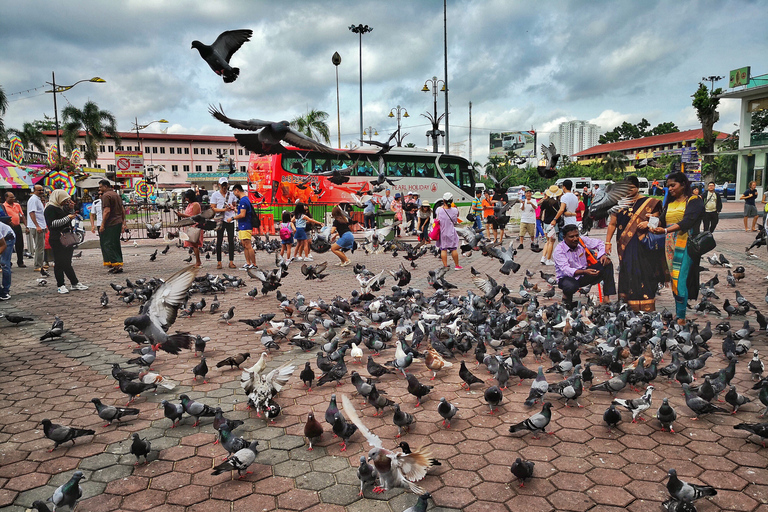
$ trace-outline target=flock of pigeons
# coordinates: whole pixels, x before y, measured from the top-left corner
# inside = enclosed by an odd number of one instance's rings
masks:
[[[251,367],[243,367],[252,354],[244,352],[218,360],[216,368],[241,369],[240,384],[249,407],[271,424],[281,413],[280,392],[290,381],[297,368],[292,364],[268,369],[269,353],[286,350],[282,342],[305,352],[317,352],[315,368],[307,361],[298,376],[308,390],[333,382],[340,384],[348,378],[361,398],[380,416],[389,412],[401,438],[417,420],[406,408],[407,401],[389,399],[388,388],[404,385],[415,400],[414,408],[423,407],[432,396],[435,387],[418,379],[414,369],[427,368],[434,379],[457,370],[464,389],[480,387],[490,415],[505,405],[505,394],[512,383],[529,385],[525,407],[542,407],[508,427],[510,433],[546,434],[556,408],[550,396],[581,407],[578,400],[588,391],[596,401],[601,393],[610,393],[610,402],[602,417],[608,430],[618,427],[627,411],[635,423],[651,408],[656,379],[679,382],[685,406],[697,419],[713,413],[734,413],[755,399],[768,408],[768,378],[763,378],[764,365],[750,341],[768,328],[765,317],[736,289],[734,306],[727,301],[723,309],[728,318],[702,327],[692,320],[684,327],[676,326],[669,312],[633,313],[624,303],[595,304],[588,289],[582,290],[586,302],[570,310],[554,300],[554,275],[539,272],[547,290],[543,292],[532,272],[527,271],[516,294],[490,275],[471,270],[476,289],[456,294],[444,270],[426,272],[431,294],[410,285],[417,255],[427,248],[401,241],[384,241],[387,233],[373,230],[362,244],[368,252],[402,252],[412,267],[375,273],[358,264],[352,268],[361,288],[346,298],[307,300],[300,292],[290,299],[279,290],[290,269],[283,261],[272,269],[250,268],[248,276],[260,284],[244,295],[254,299],[274,292],[283,320],[272,313],[237,320],[260,334],[261,356]],[[125,286],[112,283],[111,288],[127,306],[140,302],[139,314],[125,318],[124,327],[131,340],[139,344],[130,370],[114,363],[112,375],[129,402],[123,406],[92,399],[97,414],[108,426],[137,416],[141,410],[129,406],[140,394],[162,387],[170,391],[179,385],[153,369],[160,353],[178,354],[188,349],[201,358],[189,378],[206,380],[209,371],[205,355],[209,337],[171,330],[178,316],[192,317],[206,311],[228,324],[235,318],[235,306],[221,310],[218,294],[241,294],[246,280],[230,275],[200,275],[199,269],[188,266],[165,280],[155,278],[127,280]],[[413,449],[405,442],[382,440],[367,428],[349,397],[342,395],[340,409],[334,393],[325,412],[325,427],[309,409],[304,431],[309,451],[330,430],[346,451],[346,443],[360,436],[371,446],[358,469],[361,496],[370,484],[374,493],[401,486],[420,496],[412,510],[425,510],[430,496],[418,483],[439,463],[426,446]],[[258,443],[233,433],[245,422],[226,418],[222,410],[179,394],[179,403],[165,399],[160,403],[172,429],[185,417],[212,418],[219,442],[229,455],[211,474],[235,471],[243,478],[256,459]],[[667,510],[695,510],[694,500],[717,494],[714,488],[684,482],[669,468]],[[56,424],[46,419],[42,421],[45,436],[54,442],[53,448],[95,434],[95,430]],[[484,246],[470,228],[463,236],[467,246],[479,245],[487,255],[501,260],[500,274],[519,271],[511,248]],[[55,507],[74,506],[82,494],[78,482],[85,477],[79,470],[49,498]],[[673,396],[664,397],[655,414],[660,430],[674,433],[679,412]],[[744,363],[755,380],[756,398],[740,393],[733,381],[740,358],[751,355]],[[462,416],[460,408],[444,396],[434,401],[445,429]],[[129,452],[147,464],[152,450],[151,442],[133,433]],[[517,457],[509,471],[522,483],[535,476],[534,463]],[[728,267],[728,286],[735,286],[745,271],[720,256],[711,256],[709,264]],[[702,285],[702,302],[693,308],[704,313],[715,312],[701,304],[716,298],[717,277]],[[721,352],[726,362],[718,370],[702,373],[713,359],[715,335],[722,335]],[[768,439],[768,423],[741,423],[733,427]],[[490,385],[473,373],[463,359],[469,355],[493,377]],[[301,266],[306,280],[325,278],[326,264]],[[41,342],[65,336],[64,322],[58,316]],[[347,360],[366,363],[367,376],[347,368]],[[276,244],[268,239],[257,243],[264,251],[275,252]],[[16,324],[33,319],[8,314],[5,319]],[[603,368],[610,376],[597,384],[596,368]],[[522,363],[530,354],[538,365],[535,370]],[[743,317],[754,310],[759,329]],[[102,307],[110,307],[106,290],[101,299]],[[626,391],[643,389],[641,396],[631,397]],[[34,508],[47,511],[47,504],[36,501]],[[716,403],[722,395],[730,410]],[[385,285],[390,276],[396,283],[387,290]],[[691,385],[698,371],[700,385]]]

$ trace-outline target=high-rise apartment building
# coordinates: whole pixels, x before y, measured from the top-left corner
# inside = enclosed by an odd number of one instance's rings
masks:
[[[596,125],[583,121],[575,120],[561,123],[558,128],[558,131],[550,134],[550,142],[554,143],[559,154],[571,156],[581,151],[585,150],[598,144],[599,132],[600,128]]]

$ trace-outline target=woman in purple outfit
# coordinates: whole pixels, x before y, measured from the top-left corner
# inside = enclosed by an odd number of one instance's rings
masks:
[[[453,196],[447,191],[443,196],[443,204],[437,208],[436,217],[440,225],[440,237],[436,242],[437,248],[441,250],[441,258],[444,267],[448,267],[447,260],[447,255],[450,251],[454,262],[455,270],[463,270],[459,263],[458,254],[459,238],[455,226],[458,222],[458,210],[453,204]]]

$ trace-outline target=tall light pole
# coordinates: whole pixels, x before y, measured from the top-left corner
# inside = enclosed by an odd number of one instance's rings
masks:
[[[438,117],[437,110],[438,85],[442,83],[442,87],[438,90],[445,92],[447,91],[445,81],[439,80],[436,76],[426,81],[422,90],[424,92],[428,92],[431,90],[433,94],[433,113],[421,114],[425,117],[429,119],[432,124],[432,130],[425,134],[433,139],[433,152],[437,154],[438,150],[437,136],[441,136],[445,137],[445,132],[440,130],[439,129],[439,121],[447,114],[444,113]],[[431,87],[427,84],[431,84]]]
[[[332,57],[332,63],[334,64],[336,73],[336,81],[337,103],[337,115],[338,143],[338,147],[341,148],[340,125],[340,118],[339,95],[339,90],[338,67],[342,60],[340,54],[337,52],[335,52]]]
[[[366,33],[370,33],[374,28],[367,25],[358,24],[360,25],[350,25],[349,28],[353,33],[359,34],[359,64],[360,68],[359,73],[360,105],[360,138],[362,141],[363,135],[363,106],[362,83],[362,35]]]
[[[71,85],[65,86],[55,84],[55,74],[52,70],[52,82],[45,82],[52,86],[52,90],[46,91],[44,92],[53,94],[54,104],[56,139],[57,153],[60,159],[61,152],[60,147],[59,124],[58,120],[57,101],[56,94],[61,93],[70,89],[76,85],[83,82],[105,83],[106,81],[97,76],[90,79],[81,80]]]
[[[154,123],[169,123],[166,119],[155,120],[145,124],[139,125],[137,117],[135,119],[134,128],[136,131],[137,137],[138,151],[141,151],[140,133],[139,132]],[[147,173],[147,168],[145,164],[144,169],[144,179],[148,184],[152,184],[154,181],[154,172],[150,169],[149,176]],[[146,203],[146,197],[145,200]]]
[[[445,153],[450,155],[449,128],[449,113],[448,90],[448,81],[447,46],[447,0],[444,0],[444,85],[443,90],[445,93]]]
[[[398,147],[402,146],[402,140],[407,134],[400,133],[401,124],[401,112],[403,112],[402,117],[410,117],[406,109],[401,107],[399,104],[396,108],[392,108],[388,116],[389,118],[395,117],[395,113],[396,111],[397,125],[397,132],[396,141]]]
[[[368,135],[370,141],[372,140],[372,136],[374,135],[378,136],[378,133],[377,129],[376,129],[371,126],[370,126],[365,130],[363,131],[363,135]],[[363,139],[361,139],[362,143]]]

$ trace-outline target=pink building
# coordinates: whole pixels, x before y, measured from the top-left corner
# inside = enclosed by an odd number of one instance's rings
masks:
[[[145,166],[153,168],[160,188],[167,189],[188,187],[192,182],[211,190],[220,176],[228,175],[233,182],[246,181],[249,151],[239,145],[233,136],[197,135],[153,133],[140,133],[138,141],[136,132],[119,132],[121,139],[121,145],[117,147],[109,136],[99,148],[97,161],[95,167],[106,171],[108,178],[116,171],[115,158],[115,151],[143,151]],[[229,159],[233,160],[237,172],[231,175],[226,172],[218,172],[219,163],[227,163]],[[44,131],[49,146],[56,144],[55,131]],[[84,152],[84,131],[78,141],[81,152]]]

